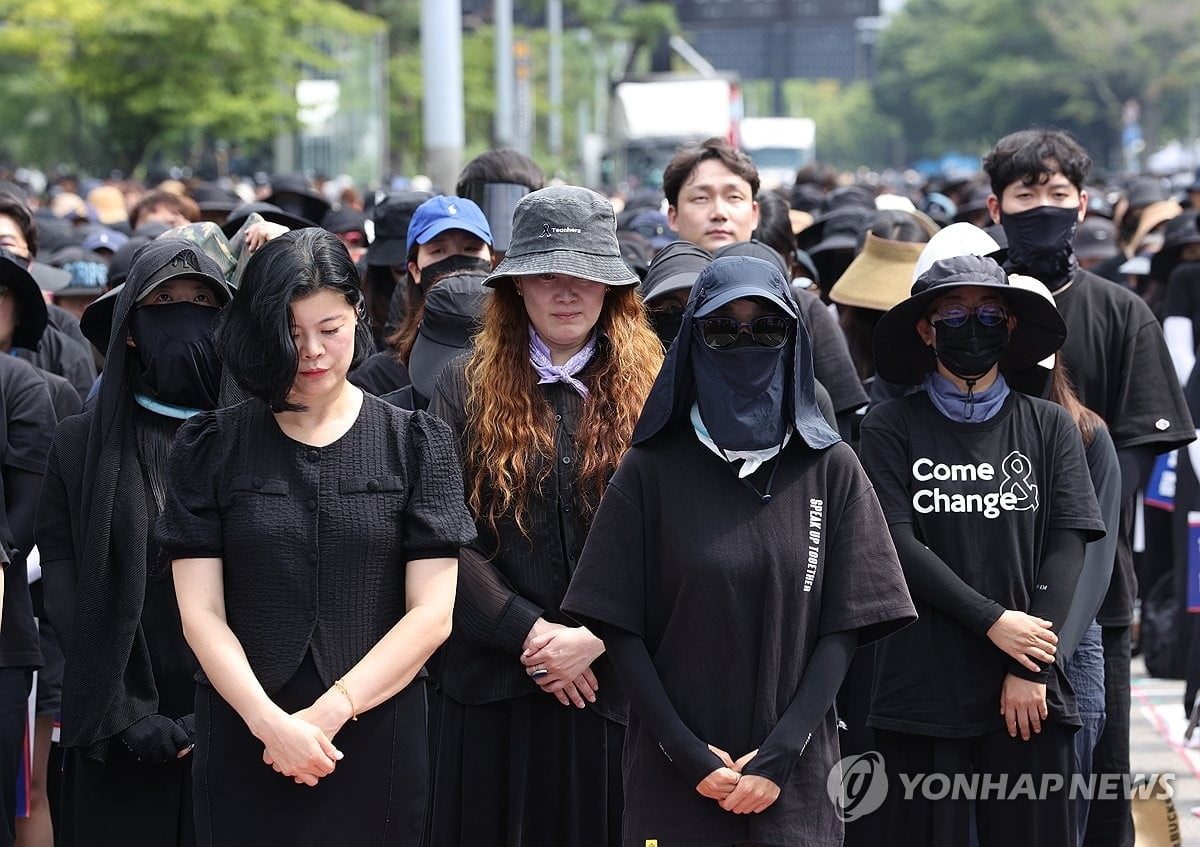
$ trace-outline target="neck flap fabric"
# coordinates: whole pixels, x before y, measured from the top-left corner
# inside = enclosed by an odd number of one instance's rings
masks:
[[[776,456],[790,440],[792,432],[789,428],[778,445],[759,450],[737,451],[724,450],[713,441],[703,421],[698,404],[693,404],[690,414],[690,419],[695,433],[699,441],[712,452],[729,463],[740,460],[744,462],[738,470],[738,478],[745,478],[751,475],[763,464]]]
[[[85,756],[104,761],[110,739],[141,718],[159,711],[158,693],[141,619],[146,590],[148,549],[157,550],[150,538],[152,517],[147,506],[146,481],[134,438],[132,349],[126,346],[130,317],[144,282],[184,251],[189,251],[188,263],[216,280],[223,280],[220,267],[192,242],[165,238],[142,247],[115,302],[105,368],[89,425],[82,469],[83,491],[79,521],[80,555],[77,560],[76,604],[70,641],[65,645],[68,673],[64,676],[62,696],[62,745],[81,749]]]
[[[789,424],[802,441],[812,449],[824,449],[842,440],[825,420],[816,404],[810,339],[789,292],[788,284],[776,266],[763,260],[744,256],[728,256],[716,260],[698,276],[684,314],[676,343],[671,346],[633,433],[632,444],[637,445],[648,441],[667,428],[677,425],[691,426],[690,417],[692,405],[700,400],[696,376],[698,346],[703,344],[694,330],[697,310],[704,313],[715,304],[744,297],[762,297],[777,303],[795,320],[790,345],[785,351],[771,351],[782,357],[786,377],[782,398],[772,401],[771,414],[783,425]],[[701,403],[704,422],[715,443],[729,449],[715,433],[707,408]],[[775,428],[776,446],[784,430]],[[762,441],[759,433],[753,440]]]
[[[568,384],[584,397],[588,396],[588,388],[574,376],[584,369],[593,357],[596,349],[596,334],[594,330],[581,350],[562,365],[555,365],[552,360],[550,350],[531,324],[529,328],[530,346],[530,362],[539,376],[539,384],[563,382]]]
[[[923,386],[935,408],[946,417],[954,421],[966,423],[980,423],[991,419],[999,412],[1010,390],[1003,376],[998,373],[992,385],[982,392],[970,391],[964,395],[952,381],[939,373],[932,372],[926,376]]]

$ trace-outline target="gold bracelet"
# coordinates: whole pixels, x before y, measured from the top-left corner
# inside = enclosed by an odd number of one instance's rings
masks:
[[[357,709],[354,700],[350,694],[342,679],[338,679],[333,682],[334,687],[342,693],[350,703],[352,711],[351,719],[357,722]]]

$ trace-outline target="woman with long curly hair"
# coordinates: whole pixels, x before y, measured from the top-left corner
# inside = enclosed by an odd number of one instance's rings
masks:
[[[602,847],[619,843],[622,802],[620,759],[628,711],[598,637],[561,614],[560,606],[606,483],[624,453],[662,359],[662,347],[648,323],[637,289],[638,278],[621,260],[612,207],[602,195],[577,187],[556,186],[528,194],[516,207],[510,251],[485,283],[494,289],[473,354],[451,363],[443,373],[429,410],[447,420],[458,433],[468,504],[475,518],[480,540],[460,554],[460,577],[453,632],[442,658],[443,695],[431,821],[431,844],[479,847],[561,844]]]

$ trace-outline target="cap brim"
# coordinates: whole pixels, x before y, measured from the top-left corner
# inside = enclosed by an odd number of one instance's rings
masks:
[[[1055,305],[1034,291],[1007,284],[990,284],[981,281],[952,285],[935,286],[911,297],[884,313],[876,327],[873,343],[876,371],[883,380],[900,385],[917,385],[923,382],[925,375],[936,370],[936,358],[932,348],[924,343],[917,332],[917,322],[926,315],[933,302],[959,287],[976,287],[994,289],[1003,296],[1017,321],[1000,364],[1001,371],[1021,369],[1035,364],[1058,350],[1066,337],[1066,326]]]
[[[411,244],[406,244],[406,252],[411,250],[415,246],[427,243],[444,232],[452,230],[460,230],[474,235],[490,247],[492,241],[490,233],[486,232],[473,222],[460,217],[448,216],[439,219],[431,223],[420,232],[412,234]]]
[[[686,289],[690,291],[701,271],[695,271],[683,271],[656,281],[654,285],[644,293],[643,300],[647,303],[654,299],[675,291]]]
[[[736,286],[720,292],[714,295],[695,310],[694,317],[703,317],[734,300],[745,298],[761,298],[772,302],[790,315],[795,315],[798,307],[792,302],[786,301],[774,292],[764,287],[756,286]]]
[[[135,300],[140,301],[148,294],[163,284],[172,280],[187,277],[198,279],[207,282],[221,301],[221,306],[227,305],[232,300],[232,293],[227,282],[224,278],[217,279],[199,270],[191,268],[185,268],[180,271],[146,283],[141,287]]]
[[[521,275],[554,274],[567,275],[612,286],[638,285],[641,279],[621,258],[597,255],[568,250],[555,250],[518,256],[508,254],[492,274],[485,279],[483,285],[493,288],[502,280]]]

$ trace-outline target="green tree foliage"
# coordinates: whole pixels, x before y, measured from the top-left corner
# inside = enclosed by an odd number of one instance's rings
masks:
[[[321,68],[329,63],[304,32],[318,22],[322,29],[361,34],[375,31],[380,23],[333,0],[153,0],[114,3],[103,0],[0,0],[0,94],[4,95],[0,113],[11,154],[31,163],[50,164],[65,160],[96,171],[115,166],[130,171],[157,151],[185,158],[188,145],[203,137],[252,142],[268,139],[295,120],[294,84],[303,66]]]
[[[874,94],[882,110],[900,123],[909,156],[936,155],[951,149],[982,153],[1001,135],[1035,124],[1053,124],[1072,130],[1101,161],[1112,158],[1121,133],[1121,103],[1132,98],[1142,104],[1148,145],[1153,145],[1160,126],[1180,130],[1185,124],[1186,91],[1200,85],[1200,5],[1191,0],[1050,0],[910,0],[882,34]]]

